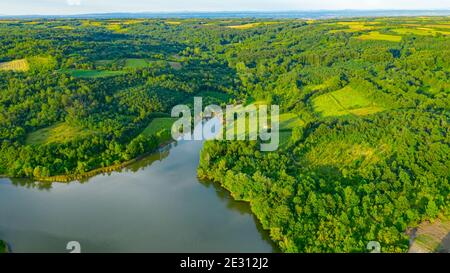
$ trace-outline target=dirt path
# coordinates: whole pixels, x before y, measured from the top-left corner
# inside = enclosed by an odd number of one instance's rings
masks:
[[[409,252],[412,253],[428,253],[433,252],[450,253],[450,220],[437,220],[433,223],[427,222],[420,224],[418,228],[411,231],[411,242]]]

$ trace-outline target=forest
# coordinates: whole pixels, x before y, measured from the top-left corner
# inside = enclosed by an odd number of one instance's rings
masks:
[[[399,17],[314,20],[207,19],[53,20],[0,20],[0,174],[10,177],[26,177],[37,180],[62,175],[82,175],[96,169],[123,163],[155,149],[170,138],[170,109],[177,104],[192,104],[194,96],[203,97],[204,105],[246,102],[280,105],[280,132],[282,145],[276,152],[260,152],[258,143],[253,141],[207,141],[202,151],[198,173],[200,178],[218,183],[228,190],[235,199],[249,202],[253,212],[282,252],[365,252],[368,241],[380,242],[383,252],[406,252],[410,243],[408,230],[423,222],[449,217],[450,183],[450,17]]]

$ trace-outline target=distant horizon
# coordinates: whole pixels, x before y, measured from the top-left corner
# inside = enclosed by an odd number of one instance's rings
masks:
[[[394,12],[405,13],[405,15],[396,15],[399,16],[408,16],[407,12],[418,13],[410,16],[428,15],[420,13],[432,13],[437,12],[441,14],[435,16],[450,16],[450,8],[448,9],[316,9],[294,10],[247,10],[235,11],[231,10],[215,11],[186,10],[180,11],[149,11],[135,12],[131,11],[103,12],[90,12],[86,13],[80,12],[80,13],[50,14],[43,13],[29,14],[0,14],[0,17],[56,17],[60,18],[69,17],[76,17],[89,16],[87,17],[98,16],[106,17],[109,15],[174,15],[217,14],[247,14],[245,13],[254,14],[258,14],[262,15],[267,14],[279,15],[284,14],[291,14],[326,13],[352,13],[350,12],[359,13],[396,13]],[[394,15],[386,15],[389,16],[396,16]],[[190,18],[187,15],[186,18]]]

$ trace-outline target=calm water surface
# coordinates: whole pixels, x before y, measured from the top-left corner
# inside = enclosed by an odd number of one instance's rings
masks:
[[[169,146],[157,153],[148,157],[121,171],[94,177],[84,182],[41,184],[25,180],[7,179],[0,179],[0,238],[7,241],[14,252],[68,252],[65,245],[70,241],[79,241],[83,252],[272,252],[276,250],[265,232],[261,228],[245,203],[233,201],[227,192],[213,184],[201,182],[197,179],[196,173],[202,142],[180,142]]]

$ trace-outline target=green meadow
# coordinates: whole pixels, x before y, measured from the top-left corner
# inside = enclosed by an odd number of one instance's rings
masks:
[[[402,35],[409,35],[407,34],[426,36],[434,36],[438,34],[449,35],[450,35],[450,31],[444,31],[438,30],[431,28],[420,27],[416,28],[404,28],[392,29],[392,31]]]
[[[384,110],[384,108],[376,104],[371,100],[367,96],[362,90],[353,89],[350,85],[340,90],[333,92],[327,93],[313,99],[312,103],[315,111],[324,117],[350,115],[363,116],[373,114]]]
[[[127,68],[131,68],[135,69],[148,67],[149,66],[149,62],[145,59],[135,58],[127,58],[129,59],[125,59],[125,63],[124,67]]]
[[[176,120],[179,120],[177,118],[165,117],[161,118],[154,118],[144,130],[141,134],[145,136],[152,136],[152,135],[160,137],[162,142],[163,142],[167,141],[171,139],[171,136],[172,126]]]
[[[29,134],[26,139],[26,145],[44,145],[52,143],[63,143],[74,139],[78,137],[85,137],[90,135],[94,133],[86,129],[78,128],[80,127],[71,126],[66,123],[59,123],[52,126],[38,130]]]
[[[280,147],[282,147],[289,143],[292,135],[292,129],[304,126],[304,121],[299,118],[297,114],[291,113],[281,113],[278,115],[279,125]],[[237,129],[237,123],[236,119],[234,127],[226,127],[225,132],[229,134],[234,131],[235,138],[239,138],[245,136],[246,139],[248,139],[250,134],[253,133],[257,135],[259,134],[259,119],[256,128],[250,128],[250,123],[248,115],[245,118],[245,134],[238,134]],[[246,106],[255,106],[258,110],[260,105],[265,105],[268,103],[264,101],[257,101],[250,104]],[[268,120],[267,125],[270,129],[271,124],[271,120]],[[238,111],[237,113],[241,113],[245,110],[242,107],[242,111]],[[271,119],[271,114],[268,112],[268,118]],[[249,131],[252,129],[257,129],[255,130]]]
[[[78,78],[102,78],[116,76],[121,75],[125,73],[125,71],[115,71],[95,70],[74,69],[67,69],[69,70],[64,70],[61,72],[67,73],[72,76]]]

